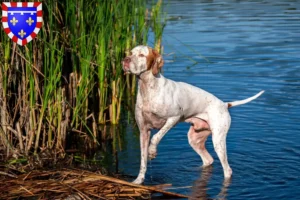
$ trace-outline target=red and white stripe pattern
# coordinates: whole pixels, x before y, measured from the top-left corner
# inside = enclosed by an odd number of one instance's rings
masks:
[[[2,5],[2,22],[5,33],[15,42],[20,45],[23,46],[30,42],[30,41],[36,37],[42,26],[42,3],[40,2],[3,2]],[[22,40],[20,39],[12,33],[8,25],[8,7],[37,7],[37,21],[36,26],[33,32],[28,36]]]

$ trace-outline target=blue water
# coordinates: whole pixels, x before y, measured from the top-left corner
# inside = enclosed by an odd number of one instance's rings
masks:
[[[145,185],[172,183],[171,191],[176,192],[204,199],[300,199],[300,1],[294,0],[279,1],[277,0],[227,1],[199,0],[170,0],[165,3],[168,21],[163,36],[164,55],[165,63],[163,70],[165,77],[178,81],[183,81],[202,88],[212,93],[224,101],[232,101],[246,98],[255,94],[262,89],[266,91],[261,97],[251,103],[230,109],[232,124],[227,138],[228,156],[233,173],[232,181],[224,183],[222,167],[214,151],[210,137],[206,144],[208,150],[213,156],[215,161],[212,167],[204,170],[201,167],[202,163],[200,158],[189,145],[187,140],[188,124],[181,123],[170,130],[159,145],[157,158],[149,162]],[[133,134],[133,129],[129,127],[126,134],[127,144],[119,155],[120,169],[123,173],[136,176],[139,170],[140,158],[139,141],[137,136]]]

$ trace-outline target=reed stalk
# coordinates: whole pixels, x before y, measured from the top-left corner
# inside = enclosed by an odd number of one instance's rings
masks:
[[[161,45],[161,41],[164,28],[166,24],[166,18],[165,13],[161,11],[162,7],[162,0],[158,0],[155,6],[152,7],[151,17],[152,25],[152,30],[154,34],[155,42],[155,47],[154,47],[159,53],[163,53],[161,51],[162,46]]]

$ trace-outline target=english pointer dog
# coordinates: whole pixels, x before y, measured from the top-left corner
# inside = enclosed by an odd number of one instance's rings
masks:
[[[203,166],[207,166],[213,164],[213,159],[205,147],[206,138],[211,134],[214,148],[219,158],[223,168],[225,178],[230,178],[232,175],[232,170],[228,163],[226,145],[226,137],[231,123],[231,119],[228,108],[250,102],[260,96],[264,91],[244,100],[225,103],[213,95],[199,88],[183,82],[176,82],[164,77],[160,72],[164,62],[161,55],[152,48],[145,46],[138,46],[132,49],[131,54],[122,60],[123,70],[127,73],[136,74],[138,78],[138,88],[135,112],[135,118],[140,131],[140,139],[141,159],[140,170],[138,176],[133,183],[140,184],[144,182],[147,165],[147,158],[154,159],[157,154],[157,146],[163,137],[173,126],[179,122],[184,121],[191,124],[188,134],[188,140],[190,145],[199,155],[203,162]],[[150,141],[150,129],[158,129],[159,131],[154,135]]]

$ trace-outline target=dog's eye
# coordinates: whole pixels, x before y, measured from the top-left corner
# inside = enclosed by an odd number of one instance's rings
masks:
[[[145,57],[145,55],[143,54],[139,54],[139,57]]]

